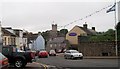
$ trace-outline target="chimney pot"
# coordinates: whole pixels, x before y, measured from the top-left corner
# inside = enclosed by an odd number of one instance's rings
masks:
[[[83,26],[86,30],[87,28],[87,24],[85,24],[87,23],[83,24]]]

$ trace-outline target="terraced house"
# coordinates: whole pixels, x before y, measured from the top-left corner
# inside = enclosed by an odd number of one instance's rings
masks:
[[[15,32],[14,34],[12,30],[9,30],[12,28],[2,28],[2,32],[3,40],[3,45],[6,46],[14,45],[15,47],[16,43],[16,37]]]
[[[13,29],[10,27],[3,28],[2,26],[2,30],[3,42],[3,46],[14,46],[19,49],[24,50],[25,50],[25,49],[27,46],[27,38],[24,36],[23,38],[23,30],[17,29]]]

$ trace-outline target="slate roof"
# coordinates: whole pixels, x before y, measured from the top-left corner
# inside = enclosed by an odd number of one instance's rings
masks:
[[[17,36],[13,33],[12,33],[4,28],[2,28],[3,35],[10,36]]]
[[[32,41],[36,40],[38,36],[38,34],[34,34],[30,33],[26,35],[28,39],[28,43],[30,43]]]
[[[13,29],[17,37],[20,37],[19,33],[21,32],[18,32],[23,30],[18,29]]]
[[[29,40],[33,40],[37,39],[38,35],[39,34],[32,34],[29,38],[31,39]]]
[[[87,35],[96,35],[96,31],[92,30],[93,29],[88,29],[87,27],[87,29],[83,27],[79,26],[76,27],[78,27],[87,33]]]
[[[66,40],[65,39],[64,37],[57,37],[52,40],[48,42],[50,43],[62,43]]]

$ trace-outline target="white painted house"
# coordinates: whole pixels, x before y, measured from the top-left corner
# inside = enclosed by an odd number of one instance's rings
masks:
[[[40,33],[38,33],[38,37],[37,38],[34,42],[34,47],[32,47],[36,50],[45,50],[45,40]]]
[[[23,30],[18,29],[14,29],[15,34],[17,35],[16,40],[16,45],[18,46],[15,46],[19,49],[23,49],[21,50],[25,49],[23,47]]]

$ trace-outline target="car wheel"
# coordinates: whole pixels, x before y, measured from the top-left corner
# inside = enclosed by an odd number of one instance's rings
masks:
[[[37,56],[40,58],[41,58],[41,56]]]
[[[67,56],[64,56],[65,59],[67,59]]]
[[[80,57],[80,59],[83,59],[83,57]]]
[[[73,59],[75,58],[71,55],[71,57],[69,58]]]
[[[46,56],[47,59],[49,56]]]
[[[16,59],[14,65],[14,66],[18,68],[25,67],[25,64],[23,60],[21,59]]]

